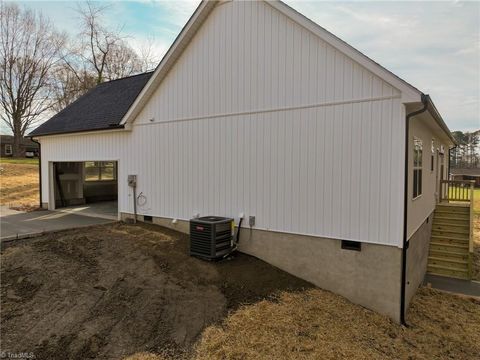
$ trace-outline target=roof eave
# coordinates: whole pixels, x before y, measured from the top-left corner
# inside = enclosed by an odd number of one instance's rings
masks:
[[[207,1],[203,0],[199,5],[185,25],[164,56],[151,77],[120,122],[121,126],[133,121],[138,114],[140,113],[141,109],[151,96],[159,84],[160,84],[176,61],[180,56],[188,44],[195,34],[197,29],[201,26],[210,13],[220,1],[219,0],[211,1]]]
[[[29,134],[25,137],[31,138],[30,139],[49,136],[62,135],[79,134],[94,133],[102,131],[102,132],[115,131],[115,132],[129,130],[129,128],[123,125],[119,124],[120,125],[111,126],[103,128],[93,129],[86,129],[71,131],[54,132],[46,133],[33,134]]]
[[[454,146],[457,146],[458,144],[456,140],[448,127],[437,109],[430,96],[427,94],[425,97],[427,101],[427,107],[428,111],[439,126],[447,135],[450,140],[451,140]]]

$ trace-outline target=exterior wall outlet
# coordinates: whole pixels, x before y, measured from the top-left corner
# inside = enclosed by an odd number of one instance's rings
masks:
[[[251,227],[255,226],[255,216],[249,216],[249,226]]]

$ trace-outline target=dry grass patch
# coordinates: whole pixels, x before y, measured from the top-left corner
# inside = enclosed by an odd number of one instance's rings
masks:
[[[144,352],[140,352],[124,358],[124,360],[164,360],[168,358],[163,357],[163,356],[151,353]]]
[[[0,204],[3,205],[15,206],[20,208],[38,204],[39,200],[38,186],[39,182],[38,175],[38,165],[26,164],[21,164],[3,163],[0,164]]]
[[[383,316],[351,303],[345,299],[330,292],[314,289],[299,293],[284,293],[275,301],[262,301],[254,305],[244,307],[230,315],[221,326],[212,326],[206,329],[196,348],[196,357],[200,359],[252,359],[256,358],[301,359],[433,359],[472,359],[477,357],[480,352],[480,302],[442,293],[426,288],[421,288],[415,298],[408,313],[409,328],[402,327]]]

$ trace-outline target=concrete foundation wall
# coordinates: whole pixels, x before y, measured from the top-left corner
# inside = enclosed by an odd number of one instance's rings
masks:
[[[430,214],[424,222],[408,241],[407,257],[406,266],[407,264],[406,273],[406,310],[408,306],[418,287],[423,281],[427,268],[429,246],[431,235],[433,219],[433,214]]]
[[[322,288],[343,296],[353,302],[386,315],[399,322],[400,309],[401,249],[390,246],[363,243],[361,251],[345,250],[341,248],[341,240],[330,239],[290,234],[242,229],[239,247],[241,251],[255,256],[281,269],[308,281]]]
[[[341,241],[337,240],[300,235],[249,229],[242,227],[239,246],[239,250],[263,260],[281,269],[310,282],[322,288],[343,296],[353,302],[388,316],[398,322],[400,317],[401,249],[396,247],[363,243],[361,251],[345,250],[341,248]],[[152,223],[160,225],[186,233],[189,233],[189,223],[185,221],[178,221],[175,225],[171,219],[153,217]],[[121,220],[133,219],[133,215],[122,213]],[[136,220],[143,221],[143,215],[138,215]]]

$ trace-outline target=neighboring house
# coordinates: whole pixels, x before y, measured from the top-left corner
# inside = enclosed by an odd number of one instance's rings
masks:
[[[134,211],[133,191],[127,184],[128,175],[137,175],[138,217],[188,233],[188,220],[197,215],[256,216],[256,224],[241,235],[240,249],[315,284],[400,321],[426,270],[432,215],[436,205],[440,180],[447,178],[448,149],[454,146],[454,139],[429,97],[316,24],[281,2],[210,1],[201,3],[155,71],[101,84],[29,134],[42,143],[42,205],[53,210],[60,203],[85,201],[86,182],[93,181],[89,188],[102,183],[102,174],[107,174],[106,181],[111,183],[110,191],[118,191],[118,215],[120,219],[132,218]]]
[[[471,180],[475,181],[475,187],[480,187],[480,167],[476,167],[478,168],[451,168],[450,171],[450,175],[452,180],[467,180],[465,181]]]
[[[0,157],[8,157],[13,156],[13,147],[14,137],[11,135],[0,135]],[[21,144],[21,156],[31,157],[38,156],[39,146],[36,142],[33,141],[29,138],[23,138]]]

